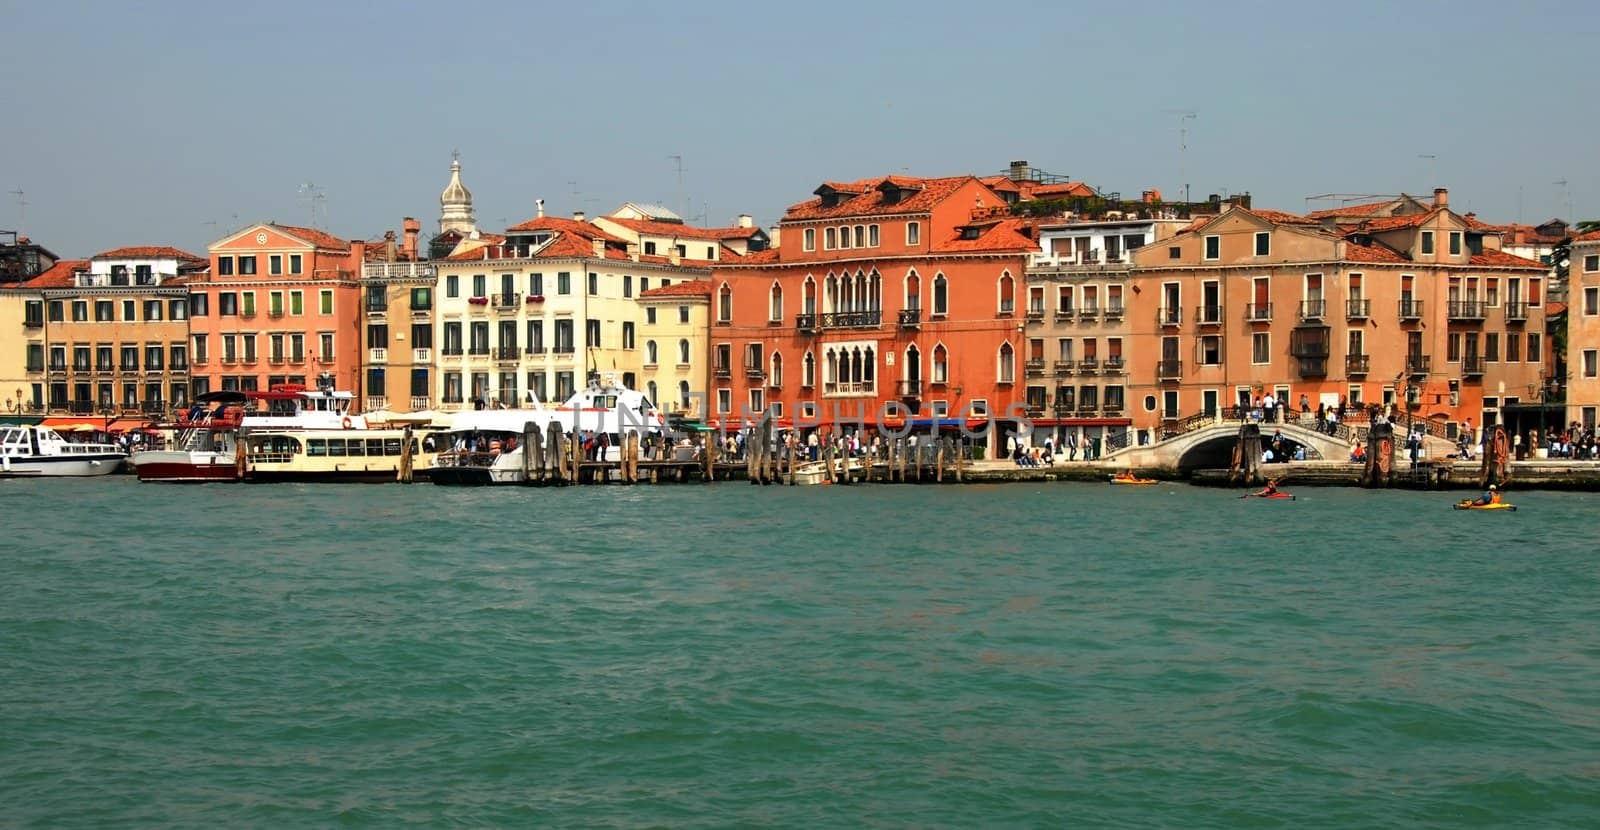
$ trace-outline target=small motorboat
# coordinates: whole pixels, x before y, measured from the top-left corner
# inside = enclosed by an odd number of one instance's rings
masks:
[[[1515,505],[1504,502],[1498,502],[1486,504],[1480,504],[1473,500],[1463,500],[1453,504],[1453,509],[1458,510],[1505,510],[1514,511],[1517,509]]]
[[[1145,486],[1154,485],[1161,482],[1156,479],[1130,478],[1125,477],[1111,476],[1110,481],[1111,485]]]

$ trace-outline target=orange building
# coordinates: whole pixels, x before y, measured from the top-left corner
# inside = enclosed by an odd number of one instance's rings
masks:
[[[1268,393],[1293,407],[1394,402],[1400,411],[1433,420],[1436,434],[1450,435],[1454,425],[1471,418],[1474,427],[1494,423],[1541,387],[1545,356],[1544,265],[1499,251],[1499,234],[1448,209],[1448,192],[1440,188],[1431,207],[1376,216],[1363,205],[1315,218],[1235,206],[1133,253],[1128,313],[1137,350],[1129,358],[1129,384],[1136,426],[1153,429],[1180,418],[1252,401]]]
[[[263,390],[280,383],[316,384],[319,377],[329,374],[336,389],[352,391],[361,400],[361,300],[360,289],[365,243],[345,241],[316,229],[268,224],[255,224],[209,245],[210,273],[190,284],[190,326],[194,394],[220,390]]]
[[[708,421],[728,427],[770,407],[781,424],[899,424],[902,418],[919,427],[936,418],[967,419],[1009,431],[1022,412],[1019,364],[1025,322],[1018,302],[1027,256],[1038,247],[1024,223],[1007,215],[1003,197],[974,177],[920,178],[889,176],[850,182],[827,182],[816,189],[816,198],[791,206],[780,223],[775,247],[714,266],[710,340],[711,383]]]

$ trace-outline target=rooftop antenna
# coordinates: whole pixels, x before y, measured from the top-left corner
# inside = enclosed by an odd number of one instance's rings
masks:
[[[320,187],[309,181],[301,185],[298,189],[299,194],[309,202],[310,220],[310,226],[314,228],[318,226],[316,218],[319,202],[323,202],[326,198]],[[324,216],[326,211],[324,205]]]
[[[1575,223],[1574,210],[1570,185],[1567,179],[1563,179],[1553,182],[1554,185],[1563,188],[1564,192],[1564,205],[1566,209],[1566,216],[1564,217],[1566,221]]]
[[[687,217],[691,212],[691,208],[684,194],[683,183],[683,176],[684,170],[682,154],[672,154],[666,157],[674,161],[675,165],[677,182],[677,198],[683,203],[684,209],[684,215]]]
[[[1426,159],[1430,161],[1430,178],[1429,187],[1438,187],[1438,181],[1436,169],[1437,154],[1417,154],[1418,159]]]
[[[1190,198],[1190,184],[1184,181],[1186,170],[1186,158],[1188,122],[1197,119],[1198,112],[1192,110],[1182,109],[1167,110],[1169,114],[1178,116],[1180,145],[1179,174],[1180,183],[1184,193],[1184,202],[1188,202]]]
[[[24,233],[25,217],[25,209],[28,203],[25,199],[25,192],[19,185],[19,188],[8,192],[16,197],[19,214],[17,229],[17,234],[20,238]]]

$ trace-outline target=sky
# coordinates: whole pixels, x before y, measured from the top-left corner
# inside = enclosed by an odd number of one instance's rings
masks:
[[[197,253],[232,229],[260,221],[315,225],[345,238],[377,238],[411,215],[435,232],[452,152],[458,150],[481,228],[495,231],[533,216],[540,197],[551,214],[608,213],[628,201],[665,203],[698,225],[729,226],[743,212],[768,227],[823,182],[891,175],[997,174],[1013,159],[1128,196],[1155,187],[1169,197],[1250,192],[1257,206],[1300,212],[1337,205],[1318,194],[1425,194],[1446,185],[1454,208],[1497,222],[1600,217],[1600,76],[1585,60],[1600,37],[1600,2],[1285,2],[1137,3],[756,2],[438,3],[280,0],[271,4],[0,0],[0,228],[17,228],[63,257],[85,256],[128,244],[172,244]]]

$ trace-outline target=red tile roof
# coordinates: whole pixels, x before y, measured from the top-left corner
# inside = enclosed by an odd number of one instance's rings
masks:
[[[698,279],[675,283],[646,290],[639,294],[639,298],[674,297],[699,296],[710,297],[713,292],[712,281]]]
[[[851,183],[827,183],[822,186],[847,194],[835,207],[824,207],[821,197],[790,206],[784,217],[786,221],[869,215],[892,215],[914,213],[926,213],[964,184],[977,180],[970,176],[925,179],[896,176],[888,176],[861,180]],[[886,184],[892,184],[907,191],[897,203],[885,204],[883,191],[878,188]]]
[[[1485,248],[1481,254],[1474,254],[1469,257],[1469,264],[1479,266],[1504,267],[1519,267],[1547,271],[1549,267],[1541,262],[1514,255],[1503,251]]]
[[[508,233],[516,233],[540,231],[560,232],[578,235],[588,239],[600,238],[612,243],[626,244],[624,240],[609,233],[589,222],[552,216],[545,216],[529,220],[506,229]]]
[[[77,272],[87,269],[91,263],[87,260],[59,260],[52,267],[39,275],[23,283],[21,287],[34,288],[61,288],[72,287],[74,283],[73,275]]]
[[[1321,225],[1316,219],[1283,211],[1255,208],[1240,208],[1235,209],[1244,210],[1269,222],[1282,225]]]
[[[1381,217],[1364,221],[1358,226],[1364,231],[1374,233],[1403,228],[1414,228],[1419,226],[1432,218],[1440,211],[1439,207],[1422,213],[1403,216]]]
[[[110,250],[94,255],[93,259],[171,258],[189,261],[202,260],[206,258],[168,246],[131,246]]]
[[[602,217],[607,221],[612,222],[641,234],[657,236],[671,236],[694,239],[712,240],[741,239],[751,237],[760,232],[760,228],[752,227],[700,228],[680,223],[613,217]]]
[[[1411,261],[1403,255],[1381,245],[1360,245],[1346,238],[1344,261],[1354,262],[1377,263],[1407,263]]]
[[[1577,235],[1573,237],[1573,242],[1583,242],[1600,240],[1600,229]]]
[[[344,251],[350,250],[351,246],[350,242],[316,229],[272,223],[269,226],[310,243],[319,248]]]
[[[1365,217],[1372,216],[1396,204],[1396,199],[1386,199],[1381,201],[1367,203],[1346,205],[1335,208],[1313,211],[1307,214],[1308,218],[1320,220],[1329,217]]]
[[[1025,199],[1042,199],[1073,197],[1092,197],[1097,195],[1093,188],[1082,182],[1069,182],[1049,184],[1037,184],[1029,182],[1025,184],[1020,188]]]
[[[1011,219],[992,223],[982,228],[978,239],[962,239],[958,228],[956,237],[935,244],[934,250],[940,252],[1001,252],[1010,251],[1023,252],[1037,250],[1040,243],[1022,232],[1028,224],[1022,219]]]
[[[984,184],[997,192],[1020,192],[1021,188],[1016,182],[1005,175],[996,175],[981,178],[980,181]]]

